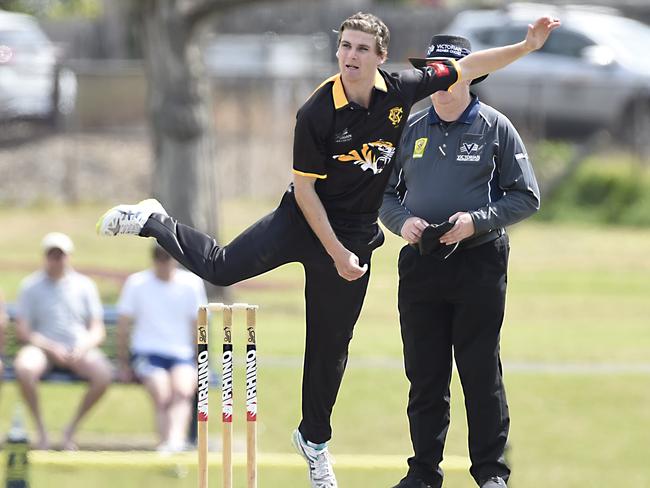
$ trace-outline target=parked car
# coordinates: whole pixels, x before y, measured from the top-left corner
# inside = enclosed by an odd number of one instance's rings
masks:
[[[504,45],[519,41],[525,37],[527,25],[543,14],[555,15],[561,19],[563,25],[551,34],[544,47],[500,71],[493,73],[483,82],[473,87],[481,99],[503,112],[523,127],[544,132],[549,135],[576,135],[587,134],[598,129],[610,129],[638,147],[645,145],[650,129],[650,27],[638,21],[621,16],[613,9],[583,6],[562,7],[536,4],[512,4],[502,10],[472,10],[459,13],[445,31],[470,38],[474,50]]]
[[[50,40],[33,17],[26,15],[0,10],[0,121],[37,119],[54,122],[61,116],[71,112],[76,98],[76,77],[70,70],[62,67],[60,62],[59,49]]]

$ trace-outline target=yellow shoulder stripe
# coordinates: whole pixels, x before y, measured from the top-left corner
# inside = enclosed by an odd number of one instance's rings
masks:
[[[379,70],[377,70],[375,76],[375,88],[381,91],[385,92],[389,91],[385,80],[381,74]]]
[[[302,172],[295,169],[291,169],[293,173],[301,176],[310,177],[320,179],[326,179],[328,175],[322,175],[311,173]]]
[[[309,98],[315,94],[318,90],[328,83],[332,83],[332,96],[334,105],[337,110],[347,105],[348,101],[344,91],[343,86],[341,80],[340,73],[339,73],[330,77],[321,83],[312,93]]]

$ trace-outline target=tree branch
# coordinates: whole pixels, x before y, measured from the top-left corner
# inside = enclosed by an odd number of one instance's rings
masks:
[[[186,23],[192,28],[197,24],[217,13],[221,13],[235,7],[240,7],[267,2],[270,0],[201,0],[196,2],[186,9],[184,16]],[[273,1],[277,2],[280,0],[275,0]]]
[[[186,22],[191,28],[200,22],[214,14],[221,9],[222,0],[202,0],[197,2],[186,8],[183,16]]]

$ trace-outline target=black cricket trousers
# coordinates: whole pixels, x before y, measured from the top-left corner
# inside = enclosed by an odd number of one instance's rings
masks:
[[[400,251],[399,266],[400,280],[398,298],[406,374],[410,382],[408,413],[414,456],[409,459],[409,473],[417,475],[436,488],[442,486],[442,471],[439,466],[450,421],[450,383],[452,372],[452,349],[463,389],[469,432],[470,473],[478,484],[492,476],[502,476],[507,482],[510,472],[503,456],[509,429],[509,415],[502,375],[500,356],[500,334],[505,307],[509,237],[505,234],[492,241],[469,249],[460,249],[444,260],[431,256],[422,256],[409,245]]]
[[[349,343],[364,300],[370,273],[370,259],[372,250],[383,243],[383,236],[376,222],[361,222],[351,216],[349,221],[332,220],[332,226],[344,245],[358,256],[361,264],[368,264],[368,271],[360,279],[349,282],[339,276],[331,258],[309,226],[296,203],[294,195],[290,189],[284,195],[277,209],[251,226],[227,245],[219,246],[213,238],[162,214],[153,214],[144,225],[141,236],[152,237],[183,266],[205,280],[218,286],[228,286],[266,272],[290,262],[301,262],[305,272],[306,331],[302,389],[302,419],[299,429],[304,438],[315,443],[323,443],[331,438],[330,418],[347,362]]]

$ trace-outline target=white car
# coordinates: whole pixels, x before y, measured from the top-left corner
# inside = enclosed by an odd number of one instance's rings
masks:
[[[473,50],[509,44],[525,38],[527,26],[540,16],[550,14],[560,18],[562,26],[551,34],[543,48],[492,74],[483,82],[472,87],[482,100],[508,115],[518,125],[545,135],[566,135],[587,134],[598,129],[610,129],[617,135],[638,148],[648,144],[646,140],[650,131],[650,27],[638,21],[621,16],[615,10],[596,7],[574,6],[563,7],[535,4],[513,4],[502,10],[476,10],[460,12],[444,32],[470,38]]]
[[[62,115],[70,113],[74,108],[77,86],[75,75],[69,70],[61,67],[57,48],[44,33],[34,18],[30,16],[0,10],[0,121],[31,119],[39,119],[54,122]]]

